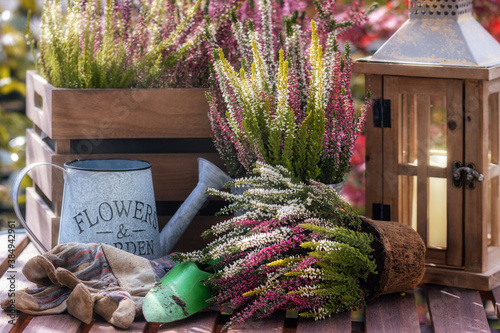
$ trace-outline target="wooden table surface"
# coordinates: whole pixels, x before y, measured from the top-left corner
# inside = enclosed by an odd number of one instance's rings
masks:
[[[489,321],[498,327],[499,312],[496,305],[500,303],[500,288],[487,292],[431,285],[424,285],[401,294],[386,295],[369,302],[365,308],[352,313],[343,313],[327,319],[319,321],[291,318],[284,312],[280,312],[267,319],[231,327],[228,332],[392,332],[396,333],[407,332],[500,332],[499,328],[490,328]],[[14,325],[10,324],[8,313],[0,310],[0,332],[62,332],[66,333],[77,332],[106,332],[125,331],[113,327],[98,316],[93,322],[87,325],[67,314],[44,316],[32,316],[17,312]],[[215,312],[203,312],[178,322],[167,324],[146,323],[142,317],[138,317],[127,331],[138,332],[219,332],[229,317]],[[32,285],[22,274],[22,267],[28,259],[39,253],[25,234],[16,234],[16,249],[15,268],[9,267],[7,250],[0,250],[0,299],[7,298],[11,280],[6,279],[15,276],[15,289],[21,289]],[[0,246],[7,248],[7,235],[0,235]]]

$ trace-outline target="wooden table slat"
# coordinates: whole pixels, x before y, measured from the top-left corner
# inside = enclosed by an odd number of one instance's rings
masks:
[[[492,297],[493,295],[493,301],[496,315],[498,320],[500,321],[500,287],[496,287],[498,288],[494,288],[491,292]]]
[[[296,333],[308,333],[312,332],[317,333],[349,333],[352,331],[351,324],[351,312],[343,312],[335,315],[329,318],[322,320],[316,320],[300,318],[297,325]]]
[[[474,290],[430,285],[425,285],[430,314],[434,329],[434,332],[490,332],[489,326],[481,298],[479,292]]]
[[[248,320],[243,323],[233,325],[228,329],[227,333],[252,332],[258,332],[262,333],[269,332],[275,332],[277,333],[284,332],[285,312],[280,311],[264,319],[256,321],[254,320]]]
[[[114,327],[107,322],[102,318],[98,317],[92,324],[90,328],[89,333],[112,332],[122,332],[125,330]],[[136,321],[131,324],[131,326],[125,331],[133,333],[140,333],[144,332],[146,326],[146,322],[142,321]]]
[[[398,294],[384,295],[369,302],[365,309],[365,328],[366,332],[420,332],[420,328],[417,307],[414,292],[411,291],[404,294]]]
[[[227,333],[244,332],[280,332],[284,333],[333,332],[351,332],[355,331],[376,332],[470,332],[494,332],[498,330],[490,329],[482,300],[485,295],[475,290],[429,285],[424,285],[432,326],[420,326],[419,322],[414,290],[403,295],[395,294],[382,296],[368,303],[365,309],[365,323],[352,322],[350,312],[338,314],[327,319],[316,321],[307,319],[287,320],[285,326],[285,313],[281,311],[264,320],[247,322],[230,327]],[[46,316],[33,316],[16,312],[16,325],[9,324],[9,312],[0,311],[0,332],[57,332],[70,333],[117,332],[122,330],[115,328],[98,316],[88,326],[66,313]],[[203,312],[194,315],[188,319],[168,324],[146,323],[142,317],[138,318],[126,332],[149,333],[186,333],[191,332],[212,333],[219,332],[223,321],[217,312]],[[22,275],[22,268],[29,259],[38,254],[36,247],[23,235],[19,234],[16,243],[19,248],[15,260],[16,266],[8,270],[0,279],[0,299],[7,299],[10,286],[9,276],[15,277],[15,290],[35,286]],[[497,315],[500,321],[500,286],[486,294],[495,302]],[[0,244],[6,245],[7,235],[0,235]],[[6,259],[4,254],[0,259],[5,265]]]
[[[20,255],[16,255],[14,268],[9,267],[6,273],[1,276],[0,281],[0,300],[8,298],[10,289],[11,291],[11,281],[14,281],[15,290],[19,290],[27,287],[33,284],[26,279],[22,272],[22,268],[28,259],[38,254],[36,247],[30,242],[25,247]],[[0,311],[0,332],[5,332],[11,329],[14,326],[8,322],[12,319],[9,316],[11,312],[4,311]],[[32,316],[23,315],[22,317],[20,312],[16,311],[16,316],[14,319],[16,328],[21,327],[23,323],[30,320]],[[19,244],[23,244],[27,242],[27,236],[24,234],[16,234],[16,239],[20,238]],[[8,243],[7,240],[7,235],[2,235],[0,238],[0,246],[4,246],[6,250]],[[0,250],[3,254],[4,251]],[[21,320],[22,322],[17,322]],[[7,279],[12,278],[11,280]]]
[[[210,333],[215,332],[219,317],[219,313],[215,312],[200,312],[190,317],[189,320],[183,320],[175,322],[164,324],[159,327],[158,332],[165,333],[188,333],[192,332],[201,333]]]
[[[79,328],[81,325],[81,321],[69,315],[65,314],[61,314],[55,315],[34,316],[23,331],[23,333],[37,333],[41,332],[48,333],[56,333],[63,332],[67,333],[74,332],[78,332]]]
[[[0,276],[4,274],[5,272],[9,270],[9,254],[10,254],[9,249],[9,244],[14,244],[15,249],[14,250],[14,254],[15,258],[19,257],[21,253],[25,248],[28,245],[29,239],[26,233],[21,234],[17,234],[11,234],[11,238],[9,238],[8,234],[1,237],[2,241],[1,244],[6,248],[0,249]],[[9,242],[9,239],[14,241],[13,243]],[[20,268],[23,266],[19,266]]]

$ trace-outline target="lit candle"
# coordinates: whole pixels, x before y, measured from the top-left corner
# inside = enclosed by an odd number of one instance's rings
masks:
[[[428,234],[428,246],[433,247],[439,247],[446,248],[447,244],[447,182],[446,178],[429,178],[429,207]],[[447,155],[432,155],[430,158],[430,165],[439,167],[446,168],[447,164]]]
[[[447,244],[447,213],[446,209],[447,205],[447,180],[444,178],[429,178],[428,197],[428,209],[429,211],[427,224],[428,226],[428,246],[431,247],[446,248]],[[446,151],[440,151],[436,154],[430,156],[430,165],[432,166],[446,168],[447,164],[447,160]],[[413,203],[411,220],[412,222],[412,226],[416,231],[417,227],[417,186],[413,186]],[[414,184],[417,184],[417,177],[414,175]],[[417,164],[416,160],[413,164]]]

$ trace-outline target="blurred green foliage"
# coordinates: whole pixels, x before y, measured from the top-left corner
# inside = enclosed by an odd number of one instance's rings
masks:
[[[29,11],[34,14],[35,21],[40,12],[36,0],[11,0],[0,2],[0,229],[4,228],[8,220],[12,220],[13,216],[10,198],[10,190],[12,183],[12,176],[25,165],[25,136],[26,128],[31,127],[31,122],[25,115],[25,100],[26,96],[25,75],[27,70],[35,68],[30,49],[26,42],[26,30]],[[30,185],[28,177],[23,183],[23,187]],[[19,201],[22,205],[26,199],[22,195]]]

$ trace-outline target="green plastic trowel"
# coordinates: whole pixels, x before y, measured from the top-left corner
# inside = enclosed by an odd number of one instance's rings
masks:
[[[148,292],[143,301],[143,313],[147,322],[166,323],[186,318],[194,314],[210,305],[207,301],[211,296],[211,288],[199,281],[205,280],[212,274],[201,270],[200,270],[195,263],[189,262],[178,263]]]

